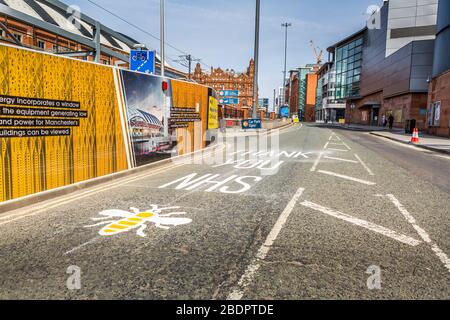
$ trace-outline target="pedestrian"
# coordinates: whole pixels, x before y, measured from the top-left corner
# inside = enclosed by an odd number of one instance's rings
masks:
[[[386,115],[383,115],[382,118],[382,126],[385,128],[387,125],[387,120]]]
[[[389,129],[392,130],[393,128],[394,118],[392,114],[391,114],[388,119],[389,125]]]

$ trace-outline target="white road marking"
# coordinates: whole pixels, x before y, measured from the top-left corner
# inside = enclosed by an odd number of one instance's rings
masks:
[[[343,145],[347,148],[349,149],[347,150],[352,150],[351,147],[347,146],[349,145],[343,141],[341,141]]]
[[[369,174],[369,175],[374,176],[375,174],[373,172],[363,161],[357,154],[354,154],[355,156],[361,164]]]
[[[415,246],[420,245],[421,241],[415,239],[386,228],[364,220],[357,218],[341,212],[330,209],[308,201],[303,201],[301,205],[328,215],[361,227],[372,231],[390,238],[400,242],[411,246]]]
[[[315,172],[318,166],[323,155],[323,154],[324,153],[320,152],[318,157],[313,165],[313,166],[310,171],[313,172]]]
[[[341,152],[348,152],[349,150],[340,149],[334,148],[328,148],[328,150],[336,151]]]
[[[257,252],[256,257],[247,268],[246,270],[240,279],[236,288],[228,295],[227,300],[241,300],[244,294],[246,288],[252,283],[255,276],[257,272],[260,268],[260,261],[265,260],[270,250],[280,233],[282,229],[286,223],[295,206],[297,202],[300,198],[305,190],[304,188],[299,188],[282,213],[275,224],[270,233],[267,237],[264,243]]]
[[[323,157],[326,159],[339,161],[351,163],[357,164],[358,162],[358,161],[346,159],[334,157],[329,156],[325,156],[327,157]]]
[[[428,233],[422,228],[418,225],[415,219],[393,194],[386,195],[402,214],[405,218],[413,227],[421,238],[422,238],[424,242],[430,245],[432,250],[441,261],[450,273],[450,260],[446,254],[437,246],[437,244],[432,241]]]
[[[371,186],[376,185],[376,183],[360,179],[352,177],[345,175],[339,174],[332,172],[321,170],[320,170],[317,172],[324,174],[333,176],[344,179],[352,181]]]
[[[68,255],[86,246],[95,242],[101,238],[102,237],[98,237],[91,239],[91,240],[80,245],[70,250],[65,253],[64,254],[64,255]]]
[[[320,152],[318,157],[314,163],[313,166],[310,171],[313,172],[315,172],[318,166],[323,155],[323,152]],[[328,141],[323,148],[324,150],[327,149],[328,146],[330,142]]]
[[[329,140],[331,141],[335,139],[333,138],[337,138],[337,141],[342,141],[341,138],[334,133],[333,133]]]
[[[328,142],[332,145],[343,146],[342,142],[330,142],[332,141]]]

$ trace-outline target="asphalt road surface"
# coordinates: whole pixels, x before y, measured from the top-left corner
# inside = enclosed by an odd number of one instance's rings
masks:
[[[86,189],[30,207],[0,214],[0,299],[336,299],[450,299],[450,158],[397,144],[361,133],[304,125],[296,125],[275,133],[253,137],[239,137],[217,145],[191,161],[177,161],[110,183]]]

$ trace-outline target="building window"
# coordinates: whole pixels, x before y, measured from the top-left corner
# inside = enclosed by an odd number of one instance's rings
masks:
[[[343,99],[351,97],[358,97],[360,93],[360,80],[362,61],[362,54],[363,36],[336,49],[336,70],[337,76],[336,81],[336,85],[338,89],[336,92],[336,99]]]
[[[37,43],[37,47],[41,49],[45,49],[45,42],[41,40],[38,40]]]
[[[13,34],[14,37],[17,41],[22,42],[22,35],[18,34]]]

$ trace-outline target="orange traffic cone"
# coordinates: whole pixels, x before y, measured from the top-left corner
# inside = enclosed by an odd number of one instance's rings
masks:
[[[411,138],[411,143],[419,143],[419,132],[417,128],[415,128],[413,132],[412,139]]]

